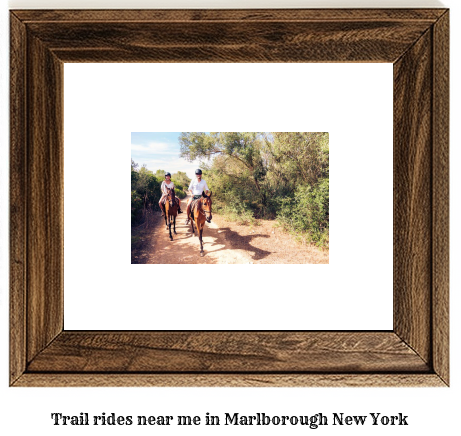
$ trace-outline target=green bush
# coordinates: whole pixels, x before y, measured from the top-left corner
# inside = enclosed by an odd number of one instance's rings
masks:
[[[212,186],[213,211],[214,211],[223,215],[229,220],[246,224],[252,224],[255,222],[254,213],[254,199],[246,198],[248,194],[247,190],[243,189],[235,189],[235,185],[229,180],[223,179],[216,179],[215,184],[212,177],[208,177],[207,183]]]
[[[213,209],[238,222],[252,222],[259,218],[268,219],[276,218],[288,229],[305,240],[325,247],[329,245],[329,134],[324,132],[183,132],[180,137],[181,156],[192,162],[197,159],[207,160],[200,163],[206,182],[213,192]]]
[[[181,199],[185,198],[186,196],[185,188],[181,182],[173,178],[171,179],[174,184],[175,190],[175,195]]]
[[[238,202],[219,203],[215,209],[218,213],[222,213],[226,217],[232,221],[237,222],[243,224],[255,224],[254,212],[253,211],[246,201],[242,202]]]
[[[175,193],[178,198],[182,199],[186,197],[186,194],[183,189],[175,187]]]
[[[298,186],[295,191],[293,196],[280,199],[277,216],[282,225],[289,230],[302,234],[307,241],[315,243],[320,246],[328,247],[329,243],[329,178],[324,178],[314,187],[308,186]]]
[[[160,198],[160,185],[153,173],[144,166],[140,168],[132,159],[131,164],[131,225],[140,224],[145,219],[146,213],[158,209],[158,202]]]
[[[139,218],[140,213],[143,207],[143,202],[141,198],[138,193],[134,190],[132,190],[131,193],[131,220],[132,224],[136,222]]]

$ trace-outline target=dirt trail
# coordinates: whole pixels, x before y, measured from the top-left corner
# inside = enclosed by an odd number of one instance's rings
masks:
[[[213,213],[212,223],[206,223],[203,232],[204,256],[200,257],[200,244],[198,236],[193,236],[190,224],[185,224],[187,199],[181,202],[181,209],[185,212],[176,218],[176,229],[177,235],[173,235],[173,241],[170,241],[168,232],[165,228],[164,218],[158,217],[156,224],[150,231],[144,231],[142,249],[132,252],[132,263],[171,264],[281,264],[328,263],[328,251],[309,246],[302,246],[289,235],[275,226],[273,221],[259,220],[257,226],[240,225],[227,221],[217,214]]]
[[[217,224],[213,222],[205,224],[202,236],[205,255],[200,257],[200,244],[195,227],[195,237],[192,233],[190,224],[185,225],[187,199],[181,202],[181,208],[185,213],[177,215],[176,224],[176,229],[177,235],[174,235],[172,227],[173,242],[169,238],[169,233],[165,226],[164,218],[159,219],[148,244],[150,247],[148,258],[145,263],[158,264],[182,264],[186,263],[201,264],[225,264],[250,263],[251,259],[245,251],[241,249],[231,249],[230,245],[225,238]]]

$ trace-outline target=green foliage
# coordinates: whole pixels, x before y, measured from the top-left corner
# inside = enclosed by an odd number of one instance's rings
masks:
[[[219,153],[219,148],[215,145],[216,139],[216,134],[212,134],[208,135],[203,132],[182,132],[179,139],[181,150],[181,156],[185,158],[191,162],[198,158],[202,158],[204,157],[209,158],[214,154]]]
[[[210,171],[203,175],[213,193],[213,209],[218,213],[222,214],[233,221],[246,224],[253,224],[255,221],[255,204],[258,201],[251,201],[245,197],[250,197],[250,193],[248,187],[241,185],[241,189],[236,189],[235,180],[224,177],[220,177]]]
[[[315,243],[320,246],[328,246],[329,240],[329,179],[325,178],[320,180],[318,184],[314,186],[306,185],[297,187],[293,197],[279,198],[278,219],[285,228],[302,236],[306,241]]]
[[[139,165],[137,164],[132,160],[131,161],[131,190],[135,190],[138,179],[138,174],[137,170]]]
[[[257,218],[276,219],[287,229],[310,243],[328,247],[329,241],[329,133],[312,132],[183,132],[179,139],[182,157],[190,161],[200,160],[204,178],[213,193],[213,207],[216,212],[224,214],[231,219],[242,223],[253,224]],[[154,211],[161,195],[160,186],[164,179],[165,171],[160,169],[153,173],[145,167],[140,168],[132,159],[131,171],[132,209],[132,223],[139,221],[147,207]],[[172,175],[176,194],[180,198],[185,198],[190,181],[185,172],[179,171]]]
[[[154,174],[144,166],[139,169],[139,165],[132,160],[131,161],[131,221],[133,225],[143,221],[148,211],[152,211],[158,208],[158,202],[160,198],[160,184]]]
[[[172,179],[174,182],[176,187],[177,184],[182,186],[183,187],[187,188],[189,185],[191,181],[191,180],[187,175],[185,172],[178,171],[177,173],[172,174]]]
[[[186,197],[187,193],[181,188],[176,188],[175,186],[175,194],[178,198],[183,199]]]
[[[223,132],[219,133],[185,132],[180,135],[181,156],[191,161],[198,159],[204,160],[204,177],[213,193],[215,210],[225,214],[236,221],[249,222],[255,218],[276,218],[289,230],[297,233],[310,242],[328,247],[329,217],[329,195],[328,191],[329,171],[329,140],[328,133],[310,132]]]
[[[165,179],[165,175],[166,171],[164,170],[160,170],[160,169],[156,171],[155,176],[160,182],[164,180]]]
[[[155,174],[144,166],[140,168],[138,164],[131,160],[131,222],[133,226],[144,222],[148,213],[159,210],[158,202],[162,194],[160,188],[162,183],[165,179],[165,170],[158,169]],[[185,172],[179,171],[173,175],[171,180],[175,183],[175,194],[181,199],[186,197],[186,192],[189,185],[190,181]]]
[[[173,182],[175,187],[175,195],[181,199],[185,198],[187,194],[186,193],[187,188],[183,188],[185,187],[181,184],[172,179]]]
[[[318,183],[318,179],[329,176],[329,140],[328,133],[306,132],[277,132],[266,136],[266,143],[267,159],[270,175],[269,185],[276,187],[281,185],[292,192],[298,184],[307,184],[312,186]]]
[[[181,148],[181,156],[190,161],[197,159],[204,159],[208,160],[213,159],[212,168],[227,176],[236,178],[245,177],[254,187],[259,193],[260,189],[260,184],[265,175],[265,169],[260,152],[260,149],[263,143],[261,134],[253,132],[233,132],[211,133],[210,134],[193,132],[191,133],[182,133],[179,139]]]
[[[191,180],[186,174],[187,173],[179,171],[176,173],[172,174],[172,178],[171,179],[173,182],[175,186],[175,192],[177,196],[181,199],[185,198],[187,194],[187,190]]]
[[[134,190],[132,190],[131,193],[131,221],[132,223],[136,221],[136,217],[138,216],[138,211],[142,209],[142,200],[139,194]]]

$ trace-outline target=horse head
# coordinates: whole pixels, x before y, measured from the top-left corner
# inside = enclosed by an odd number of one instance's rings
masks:
[[[176,201],[175,191],[174,188],[167,188],[167,197],[170,204],[170,206],[174,206]]]
[[[210,191],[209,195],[206,195],[204,191],[202,193],[202,199],[201,199],[203,211],[205,212],[207,222],[210,223],[212,219],[212,202],[211,198],[212,194],[212,191]]]

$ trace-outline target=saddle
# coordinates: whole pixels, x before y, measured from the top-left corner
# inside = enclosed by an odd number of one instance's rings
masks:
[[[164,205],[165,205],[167,200],[168,200],[168,197],[166,197],[162,200],[161,204]],[[176,198],[176,195],[175,197],[175,201],[178,206],[180,205],[180,200]]]
[[[191,203],[190,208],[192,219],[196,220],[195,219],[194,214],[195,209],[201,209],[201,197],[200,197],[196,199],[194,199]]]

